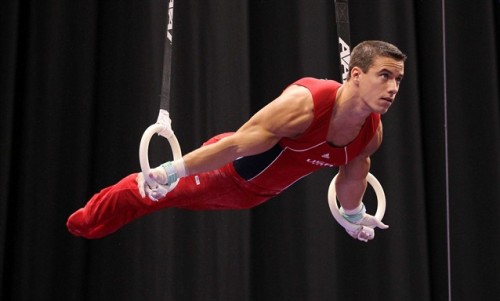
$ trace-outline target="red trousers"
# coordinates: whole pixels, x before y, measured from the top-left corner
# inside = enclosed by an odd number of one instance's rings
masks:
[[[149,213],[166,208],[172,207],[195,210],[234,209],[248,209],[260,204],[279,193],[275,191],[265,191],[240,177],[231,163],[217,170],[181,178],[177,186],[163,198],[156,202],[152,201],[148,197],[142,198],[139,193],[136,180],[137,174],[131,174],[115,184],[102,190],[93,196],[84,207],[78,210],[70,216],[67,222],[68,229],[73,235],[88,238],[101,238],[116,231],[126,224]],[[222,134],[209,140],[205,144],[214,143],[227,134]]]

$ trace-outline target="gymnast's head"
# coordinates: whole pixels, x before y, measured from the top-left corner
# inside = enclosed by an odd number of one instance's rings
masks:
[[[362,42],[353,48],[350,56],[349,71],[347,77],[348,81],[351,77],[351,73],[354,67],[358,67],[360,69],[365,73],[372,67],[376,59],[381,57],[388,58],[392,59],[398,62],[404,63],[407,57],[404,53],[395,46],[387,42],[375,40],[371,40]]]

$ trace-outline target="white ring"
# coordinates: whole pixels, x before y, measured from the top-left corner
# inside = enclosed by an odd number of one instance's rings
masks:
[[[359,226],[351,223],[344,218],[340,213],[337,201],[335,183],[338,175],[336,175],[331,182],[329,187],[328,196],[328,201],[330,209],[332,214],[339,224],[341,224],[346,230],[350,231],[354,231],[358,230]],[[381,221],[385,213],[386,205],[386,199],[385,194],[381,185],[379,181],[370,173],[368,173],[367,178],[368,183],[372,186],[376,194],[377,200],[377,210],[375,216],[377,219]]]
[[[147,182],[150,187],[156,187],[157,183],[153,180],[147,176],[150,172],[151,168],[150,167],[148,153],[148,149],[151,137],[156,133],[159,133],[165,130],[165,126],[161,124],[157,123],[148,127],[144,133],[141,139],[139,150],[139,156],[141,169],[143,173],[145,181]],[[172,132],[172,135],[168,139],[172,152],[174,160],[182,159],[182,153],[176,136]],[[178,183],[179,179],[177,181],[168,186],[168,192],[174,189]]]

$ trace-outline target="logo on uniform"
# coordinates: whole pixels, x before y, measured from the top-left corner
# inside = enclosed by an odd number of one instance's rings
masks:
[[[307,162],[314,165],[322,167],[334,167],[334,165],[323,161],[310,159],[307,159],[306,162]]]

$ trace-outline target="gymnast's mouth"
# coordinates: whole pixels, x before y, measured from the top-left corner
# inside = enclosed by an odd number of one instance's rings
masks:
[[[390,97],[384,97],[380,98],[388,102],[392,103],[394,99]]]

